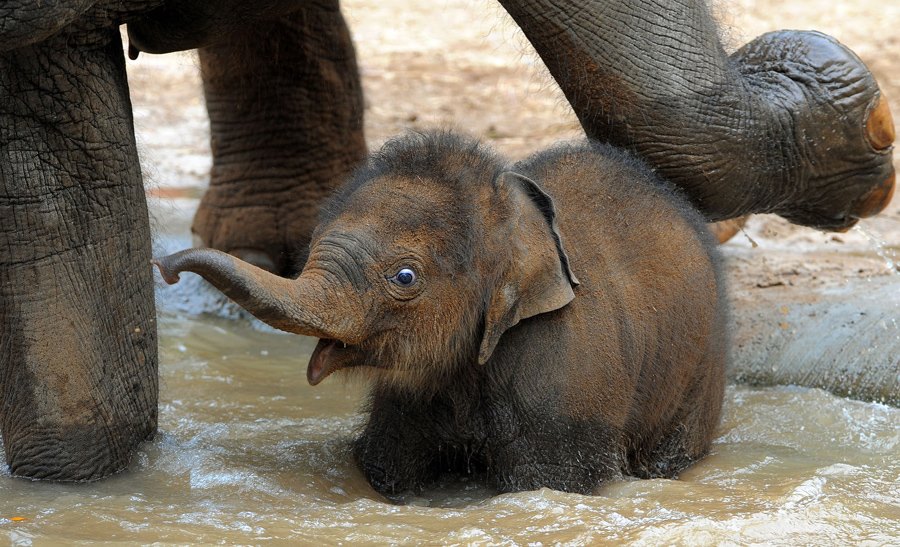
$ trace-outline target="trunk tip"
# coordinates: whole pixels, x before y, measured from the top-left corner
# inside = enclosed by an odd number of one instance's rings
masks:
[[[177,272],[171,270],[166,263],[168,257],[163,257],[161,258],[155,258],[150,261],[152,265],[156,266],[165,282],[170,285],[177,283],[180,278]]]
[[[868,114],[868,118],[866,121],[866,135],[873,148],[877,150],[885,150],[891,147],[895,139],[896,135],[890,108],[888,102],[881,93],[875,100]]]

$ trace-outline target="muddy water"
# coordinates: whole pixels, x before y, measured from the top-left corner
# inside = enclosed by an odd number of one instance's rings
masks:
[[[678,480],[626,481],[606,486],[591,497],[545,490],[497,496],[476,482],[451,482],[400,507],[384,503],[368,486],[350,461],[346,444],[362,421],[357,409],[364,390],[330,379],[314,389],[305,384],[305,365],[313,340],[256,330],[242,322],[166,313],[161,316],[161,386],[160,435],[142,448],[128,472],[96,484],[62,485],[25,482],[0,471],[0,543],[35,544],[92,540],[188,543],[257,543],[272,539],[314,543],[621,543],[756,543],[887,544],[900,542],[900,409],[840,399],[817,390],[728,388],[724,420],[711,455]]]

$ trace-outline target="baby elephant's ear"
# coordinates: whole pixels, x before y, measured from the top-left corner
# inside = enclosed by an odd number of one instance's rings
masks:
[[[531,179],[515,172],[505,172],[498,177],[498,194],[509,200],[510,213],[508,231],[511,240],[504,247],[510,254],[507,271],[491,295],[485,317],[485,329],[479,353],[479,363],[484,364],[491,356],[502,334],[523,319],[562,308],[574,298],[573,287],[579,283],[571,270],[568,256],[565,252],[556,219],[556,210],[552,199]]]

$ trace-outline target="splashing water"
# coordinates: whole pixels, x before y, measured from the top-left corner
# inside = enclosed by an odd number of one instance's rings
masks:
[[[160,314],[160,434],[140,448],[128,472],[91,484],[34,483],[13,478],[0,465],[0,544],[26,545],[101,541],[130,543],[227,544],[287,543],[294,544],[602,544],[749,544],[888,545],[900,537],[898,514],[900,463],[900,408],[845,400],[816,389],[728,387],[723,418],[710,454],[675,480],[624,480],[611,483],[589,496],[542,490],[499,495],[478,479],[438,485],[402,506],[391,505],[373,491],[353,461],[349,446],[365,419],[359,410],[365,399],[363,386],[330,380],[314,388],[306,383],[305,367],[316,339],[260,331],[245,323],[209,317]]]
[[[900,275],[900,267],[898,267],[898,259],[896,250],[892,248],[888,247],[884,237],[870,226],[865,226],[859,224],[852,229],[865,236],[872,246],[877,255],[884,260],[888,270],[896,275]]]

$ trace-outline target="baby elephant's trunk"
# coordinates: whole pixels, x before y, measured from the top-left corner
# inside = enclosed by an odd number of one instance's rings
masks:
[[[188,271],[200,275],[213,285],[256,317],[275,328],[292,333],[322,338],[338,339],[353,344],[362,329],[347,319],[358,315],[342,309],[341,303],[326,301],[326,291],[315,282],[301,277],[295,280],[282,278],[228,254],[213,249],[190,249],[151,261],[159,268],[165,281],[170,284],[177,283],[181,272]],[[336,332],[335,325],[340,325],[341,332]]]

